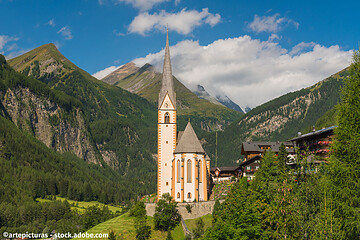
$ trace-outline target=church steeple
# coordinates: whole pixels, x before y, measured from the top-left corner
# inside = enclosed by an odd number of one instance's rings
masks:
[[[168,93],[169,97],[173,104],[175,109],[176,109],[176,95],[174,91],[173,80],[171,65],[170,56],[169,43],[168,30],[167,28],[167,32],[166,43],[165,52],[163,68],[163,74],[162,85],[159,96],[159,108],[160,108],[163,101],[167,93]]]

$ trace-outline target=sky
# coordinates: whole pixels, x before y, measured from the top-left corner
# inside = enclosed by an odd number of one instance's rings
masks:
[[[10,59],[40,46],[51,42],[55,44],[63,55],[78,66],[98,78],[102,78],[122,65],[132,61],[140,67],[146,63],[151,63],[161,73],[167,25],[169,29],[171,59],[174,75],[190,89],[195,89],[197,84],[202,85],[212,95],[227,96],[243,108],[248,106],[252,108],[286,93],[308,87],[350,65],[353,51],[359,49],[360,28],[356,25],[360,1],[294,1],[197,0],[65,0],[61,1],[45,0],[0,0],[0,9],[2,20],[0,24],[0,53]]]

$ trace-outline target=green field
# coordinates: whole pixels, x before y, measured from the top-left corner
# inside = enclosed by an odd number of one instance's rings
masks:
[[[211,227],[213,218],[211,214],[207,214],[209,215],[206,215],[202,217],[201,217],[204,222],[205,226],[204,228],[206,229],[210,227]],[[196,225],[196,220],[198,219],[187,219],[189,220],[185,220],[185,222],[189,230],[192,231],[195,229]]]
[[[136,234],[134,226],[134,217],[129,217],[128,212],[118,217],[111,219],[96,226],[87,231],[88,234],[107,233],[113,231],[118,239],[125,239],[129,240],[132,239],[136,239]],[[148,224],[152,226],[151,239],[158,240],[162,239],[166,239],[167,232],[163,232],[154,230],[153,217],[148,217]],[[174,239],[184,239],[184,236],[181,224],[172,231],[172,235]],[[84,239],[82,238],[74,238],[77,239]],[[97,238],[100,239],[107,239],[105,238]]]
[[[136,235],[134,225],[134,217],[129,217],[128,212],[118,217],[111,219],[96,226],[86,232],[90,234],[103,233],[108,233],[112,231],[114,232],[118,239],[125,239],[129,240],[132,239],[136,239]],[[154,230],[153,218],[148,216],[148,224],[152,226],[151,239],[158,240],[162,239],[166,239],[167,234],[168,233]],[[181,224],[172,231],[172,235],[175,240],[184,240],[184,235]],[[205,229],[211,226],[212,220],[212,215],[210,214],[202,217],[205,224]],[[185,220],[185,221],[190,231],[195,228],[196,219]],[[81,238],[75,238],[80,240]]]
[[[64,201],[67,200],[72,207],[72,209],[80,210],[78,211],[82,212],[87,208],[91,206],[97,205],[101,207],[103,206],[107,206],[112,212],[120,211],[121,213],[122,208],[118,206],[114,206],[101,203],[97,201],[86,202],[82,201],[77,201],[71,200],[61,197],[56,197],[56,200]],[[51,200],[38,198],[36,200],[39,202],[48,202],[53,201],[55,200]]]

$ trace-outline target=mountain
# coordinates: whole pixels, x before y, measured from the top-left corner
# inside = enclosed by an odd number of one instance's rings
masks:
[[[203,99],[201,99],[188,89],[179,81],[174,76],[174,86],[177,98],[178,113],[178,121],[180,125],[180,129],[184,129],[188,120],[191,119],[192,124],[197,131],[202,130],[206,131],[219,130],[223,130],[227,125],[241,116],[241,113],[232,110],[220,104],[214,99],[209,99],[210,101]],[[149,64],[146,64],[140,68],[131,62],[123,66],[102,79],[101,80],[109,84],[115,85],[141,96],[154,103],[158,102],[158,95],[161,86],[162,74],[155,71],[154,67]]]
[[[71,212],[70,204],[57,201],[44,203],[35,199],[40,198],[53,198],[57,195],[74,200],[89,201],[96,200],[105,203],[122,203],[139,194],[149,192],[149,184],[140,184],[132,178],[126,177],[119,171],[99,162],[89,163],[75,156],[77,152],[72,149],[52,149],[47,146],[46,135],[40,132],[44,131],[53,137],[55,145],[69,144],[68,146],[78,146],[80,141],[91,144],[91,136],[87,130],[82,103],[75,98],[57,90],[51,88],[42,82],[15,71],[6,63],[4,56],[0,55],[0,203],[1,235],[4,231],[15,232],[23,232],[33,230],[40,233],[45,227],[49,229],[64,230],[71,230],[67,227],[78,225],[81,229],[86,230],[86,225],[76,220],[85,217],[81,212]],[[66,134],[75,134],[77,139],[73,139]],[[75,141],[74,145],[66,141]]]
[[[192,92],[199,97],[199,98],[204,99],[210,102],[218,105],[222,105],[218,100],[213,97],[207,92],[203,86],[199,85],[197,85],[197,87],[195,91]]]
[[[231,109],[235,110],[239,112],[244,113],[244,112],[239,105],[238,105],[229,98],[230,97],[225,96],[221,97],[223,96],[216,96],[217,101],[224,105],[225,106]]]
[[[235,103],[229,98],[226,96],[222,97],[220,96],[216,96],[216,98],[212,97],[205,89],[203,86],[199,85],[197,85],[197,89],[192,93],[195,93],[199,98],[207,100],[210,102],[218,105],[222,105],[239,112],[242,113],[243,113],[242,109]]]
[[[284,141],[296,136],[296,134],[313,125],[324,127],[325,125],[334,123],[334,120],[327,120],[321,117],[325,115],[333,119],[335,114],[334,110],[334,106],[340,102],[340,90],[343,85],[343,80],[349,74],[347,68],[310,87],[286,94],[257,107],[242,116],[226,128],[223,132],[219,132],[217,140],[218,144],[217,149],[218,161],[219,165],[234,165],[241,157],[241,144],[245,141]],[[207,152],[213,154],[213,160],[216,150],[216,138],[213,133],[204,147]],[[322,119],[317,124],[318,118]]]
[[[99,166],[100,162],[89,163],[75,156],[76,152],[76,147],[81,146],[78,141],[84,142],[81,144],[91,144],[91,136],[86,131],[86,124],[83,117],[81,103],[74,98],[62,92],[52,89],[45,84],[35,79],[14,71],[6,62],[4,57],[0,54],[0,193],[1,203],[0,216],[3,220],[12,218],[3,218],[3,210],[8,207],[5,203],[22,206],[25,202],[32,202],[37,197],[44,197],[48,195],[61,195],[76,200],[81,200],[85,198],[100,200],[104,202],[121,202],[136,196],[135,190],[146,193],[146,188],[130,179],[125,179],[122,174],[106,165]],[[48,145],[46,132],[53,138],[51,144],[69,149],[57,149]],[[91,146],[88,151],[96,151]]]
[[[245,106],[245,113],[247,113],[251,111],[251,108],[247,106],[246,108]]]
[[[22,74],[31,77],[26,79],[39,80],[37,85],[48,88],[58,93],[58,98],[64,98],[65,109],[59,109],[59,105],[50,100],[35,99],[42,91],[35,87],[31,90],[27,87],[15,88],[9,88],[4,92],[5,96],[2,104],[10,119],[21,129],[34,136],[50,148],[60,152],[72,152],[78,157],[90,162],[96,163],[104,167],[109,166],[117,171],[123,176],[138,183],[140,190],[143,186],[149,193],[155,191],[156,163],[154,156],[156,149],[156,106],[145,99],[115,86],[110,85],[98,80],[71,62],[60,53],[53,44],[46,44],[20,56],[8,61],[9,65]],[[67,104],[77,106],[64,113]],[[135,187],[134,192],[138,191]]]

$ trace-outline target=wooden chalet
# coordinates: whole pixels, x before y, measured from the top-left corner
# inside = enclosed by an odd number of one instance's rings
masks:
[[[290,141],[286,142],[243,142],[241,150],[241,154],[244,155],[244,160],[240,163],[241,170],[243,174],[242,176],[248,178],[248,180],[253,180],[254,174],[260,166],[261,157],[265,151],[270,151],[270,150],[276,154],[278,154],[281,144],[284,144],[287,152],[288,152],[289,156],[294,156],[295,152],[294,143]]]
[[[265,151],[269,151],[270,150],[276,154],[279,152],[279,147],[280,149],[281,144],[284,144],[289,154],[295,154],[294,143],[290,141],[286,142],[245,142],[242,144],[241,153],[244,157],[244,161],[248,160],[258,155],[262,155]]]
[[[212,177],[213,182],[220,182],[231,181],[233,177],[234,178],[236,179],[240,177],[241,177],[242,173],[241,168],[240,166],[227,166],[223,167],[214,167],[210,168],[210,173]]]
[[[330,147],[336,126],[331,126],[331,127],[321,129],[316,131],[314,128],[313,131],[309,133],[297,136],[297,137],[290,139],[290,141],[294,143],[295,146],[299,148],[299,150],[304,152],[308,152],[313,156],[318,156],[320,159],[325,160],[329,157],[330,153]]]
[[[261,155],[255,155],[255,156],[247,160],[243,161],[240,165],[243,174],[242,177],[247,177],[249,181],[254,179],[254,173],[259,169],[260,165],[260,163]]]

